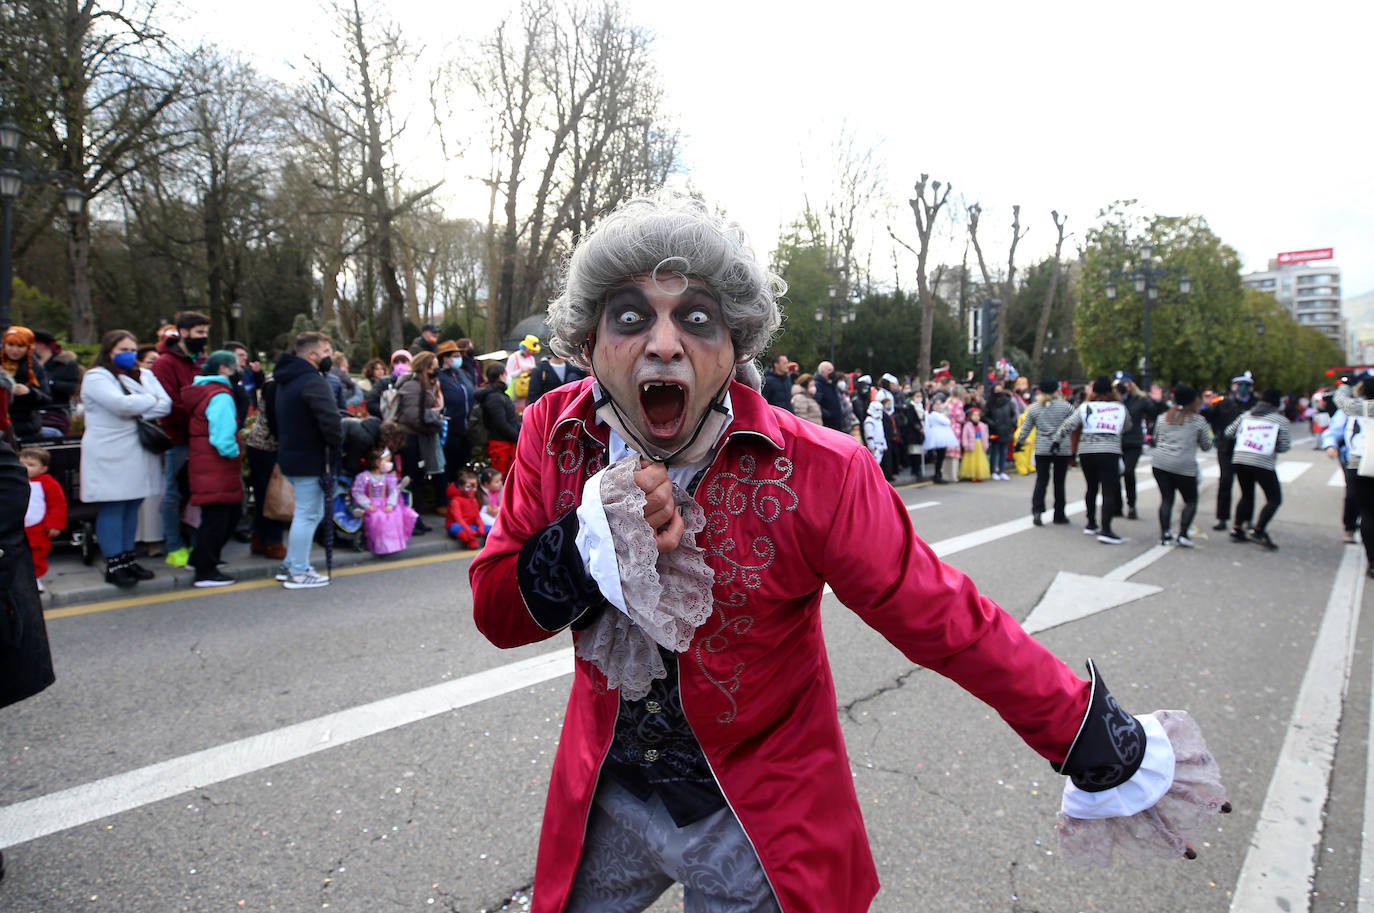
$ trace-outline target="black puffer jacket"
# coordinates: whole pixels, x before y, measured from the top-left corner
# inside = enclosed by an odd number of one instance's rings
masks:
[[[65,410],[69,408],[71,397],[79,392],[83,373],[75,354],[69,351],[63,350],[53,355],[42,367],[47,376],[52,405]]]
[[[791,404],[792,379],[786,374],[776,374],[771,369],[764,372],[763,379],[762,395],[768,403],[789,412],[793,411]]]
[[[318,476],[324,473],[326,447],[337,464],[342,440],[342,424],[330,384],[311,362],[290,353],[283,353],[278,360],[273,376],[276,382],[275,415],[278,432],[278,462],[284,474],[290,476]]]
[[[1121,441],[1123,448],[1142,448],[1144,443],[1144,435],[1148,419],[1152,419],[1158,412],[1158,405],[1151,398],[1132,394],[1123,399],[1123,404],[1126,408],[1131,419],[1131,424],[1127,431],[1123,433]]]
[[[481,405],[483,419],[488,431],[489,440],[513,442],[518,440],[520,426],[512,400],[506,393],[506,384],[501,381],[492,381],[477,390],[475,395],[476,403]]]

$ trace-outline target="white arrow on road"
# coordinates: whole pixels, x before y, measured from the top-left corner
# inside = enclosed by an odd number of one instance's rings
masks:
[[[1127,582],[1129,578],[1169,553],[1170,547],[1156,546],[1101,577],[1080,574],[1063,571],[1058,572],[1044,595],[1022,624],[1026,631],[1032,635],[1160,592],[1162,588],[1154,585]]]

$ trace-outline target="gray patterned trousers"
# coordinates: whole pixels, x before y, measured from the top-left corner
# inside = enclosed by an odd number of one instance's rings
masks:
[[[644,803],[615,783],[603,781],[598,787],[588,821],[586,841],[565,913],[640,913],[675,882],[684,884],[684,913],[780,913],[780,909],[752,845],[729,807],[679,829],[656,795]]]

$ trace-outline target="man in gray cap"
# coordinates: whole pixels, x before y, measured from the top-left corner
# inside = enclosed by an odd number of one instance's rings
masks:
[[[1227,427],[1242,413],[1247,411],[1255,405],[1254,390],[1254,379],[1250,371],[1246,371],[1231,379],[1231,391],[1227,396],[1207,405],[1204,414],[1214,433],[1220,474],[1216,499],[1216,523],[1212,529],[1223,532],[1230,527],[1232,490],[1234,475],[1232,464],[1235,440],[1224,435]]]

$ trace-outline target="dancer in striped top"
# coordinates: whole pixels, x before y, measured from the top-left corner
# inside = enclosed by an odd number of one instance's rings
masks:
[[[1266,502],[1248,536],[1248,541],[1255,541],[1271,551],[1277,548],[1267,532],[1268,525],[1282,502],[1281,488],[1275,469],[1277,454],[1291,449],[1287,420],[1278,410],[1281,400],[1281,391],[1272,388],[1264,391],[1257,405],[1231,422],[1224,431],[1227,437],[1235,440],[1233,464],[1242,494],[1236,509],[1231,535],[1232,541],[1247,542],[1245,527],[1253,515],[1256,484],[1263,490]]]
[[[1177,544],[1184,547],[1194,546],[1189,534],[1198,504],[1198,475],[1197,452],[1211,450],[1213,437],[1207,421],[1200,416],[1197,392],[1189,386],[1180,384],[1174,390],[1174,403],[1162,420],[1156,421],[1153,471],[1161,496],[1159,515],[1162,545],[1169,545],[1172,539],[1171,520],[1175,491],[1182,495],[1184,503],[1177,540]]]
[[[1054,506],[1053,523],[1067,525],[1065,483],[1071,458],[1066,448],[1052,440],[1053,434],[1073,412],[1073,407],[1064,401],[1057,381],[1047,377],[1039,383],[1035,402],[1026,411],[1016,443],[1017,450],[1024,447],[1026,440],[1033,431],[1037,434],[1034,449],[1036,479],[1032,499],[1032,512],[1035,525],[1044,525],[1041,516],[1046,508],[1046,494],[1052,472],[1054,485]]]

